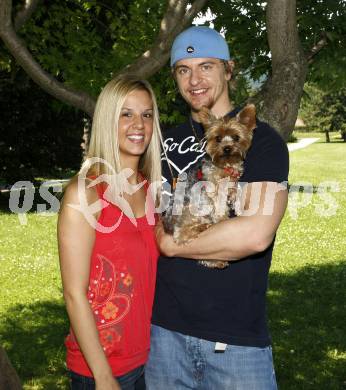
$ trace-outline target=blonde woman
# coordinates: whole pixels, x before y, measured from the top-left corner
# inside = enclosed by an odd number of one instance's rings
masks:
[[[105,86],[96,104],[88,156],[79,173],[70,183],[65,192],[58,223],[58,234],[60,263],[65,301],[71,325],[71,330],[66,340],[67,354],[67,366],[70,372],[72,389],[118,390],[132,390],[141,374],[149,352],[150,321],[154,291],[158,253],[154,235],[154,201],[148,188],[149,184],[161,181],[160,147],[161,139],[157,106],[153,91],[148,82],[129,77],[122,77],[111,81]]]

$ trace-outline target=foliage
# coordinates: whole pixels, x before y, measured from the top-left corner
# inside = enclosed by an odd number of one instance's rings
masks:
[[[0,90],[0,129],[1,133],[0,152],[0,178],[11,184],[18,180],[32,180],[37,175],[43,175],[63,169],[78,169],[81,161],[82,154],[80,145],[82,141],[83,129],[83,116],[71,108],[58,105],[54,99],[45,93],[35,84],[27,78],[23,71],[19,71],[14,77],[14,80],[9,79],[7,74],[0,73]]]
[[[116,73],[132,62],[137,56],[141,54],[144,48],[149,46],[158,32],[160,18],[163,11],[162,1],[111,1],[65,0],[61,1],[53,0],[40,5],[30,20],[20,31],[21,35],[36,59],[44,69],[66,83],[91,94],[97,96],[102,86]],[[145,19],[145,23],[138,22]]]
[[[318,84],[320,88],[330,91],[346,86],[346,79],[344,70],[346,63],[346,43],[344,38],[346,33],[346,2],[342,0],[325,1],[321,0],[297,0],[298,23],[300,38],[304,48],[307,52],[323,37],[327,38],[328,44],[318,53],[309,69],[308,81]]]
[[[166,6],[165,2],[158,0],[126,0],[116,2],[109,0],[98,1],[80,0],[66,0],[60,1],[55,0],[47,2],[43,2],[37,9],[30,20],[20,31],[20,35],[26,43],[30,51],[41,66],[60,81],[77,89],[87,92],[96,98],[104,84],[121,70],[131,63],[146,50],[150,47],[159,31],[160,21]],[[166,122],[170,123],[180,119],[179,112],[172,112],[171,102],[174,89],[174,85],[169,75],[170,70],[168,66],[150,80],[154,85],[159,97],[161,111]],[[0,65],[4,69],[12,69],[16,65],[6,60],[4,48],[0,52]],[[18,7],[22,2],[18,1]]]
[[[62,81],[68,84],[97,96],[102,86],[113,76],[149,48],[157,35],[161,19],[167,3],[159,0],[123,0],[115,2],[108,0],[54,0],[49,2],[43,2],[20,32],[22,37],[38,62],[49,72]],[[239,72],[236,100],[241,102],[249,93],[246,83],[250,79],[263,82],[263,77],[269,73],[271,65],[266,35],[265,14],[266,2],[237,0],[232,0],[232,8],[226,1],[209,0],[207,4],[215,18],[212,22],[218,30],[224,29]],[[309,52],[322,36],[328,38],[328,44],[315,58],[308,79],[332,88],[346,84],[346,79],[343,70],[346,64],[346,44],[343,37],[346,33],[346,3],[341,0],[326,3],[319,0],[297,0],[297,7],[299,31],[304,49]],[[172,98],[175,94],[175,89],[167,66],[151,78],[157,92],[164,122],[174,123],[180,119],[179,103],[175,102],[171,105]],[[5,61],[5,52],[2,47],[0,64],[7,70],[15,65]],[[16,0],[17,8],[22,4],[22,0]]]
[[[235,59],[237,67],[241,72],[249,76],[254,80],[258,80],[266,74],[270,68],[270,58],[268,57],[269,49],[266,36],[265,13],[265,7],[263,2],[243,1],[238,0],[232,1],[231,8],[226,1],[212,0],[207,3],[216,17],[213,21],[216,29],[220,31],[221,29],[225,29],[225,37],[231,50],[231,56]]]
[[[308,81],[313,81],[325,88],[338,88],[346,85],[346,78],[344,70],[346,65],[346,43],[344,37],[346,33],[346,2],[342,0],[325,1],[317,0],[297,0],[297,19],[300,39],[304,50],[307,54],[319,40],[326,36],[328,43],[316,56],[309,69]],[[267,2],[263,1],[239,0],[233,0],[231,7],[228,1],[210,0],[208,4],[215,15],[214,25],[218,29],[226,28],[226,38],[229,44],[239,69],[254,80],[258,81],[270,73],[271,67],[268,42],[266,37],[265,8]]]
[[[346,185],[343,167],[344,145],[335,141],[328,145],[321,142],[291,153],[291,164],[290,183],[307,182],[316,187],[323,181],[332,180],[340,184],[340,192],[330,193],[339,206],[336,214],[329,217],[320,217],[316,212],[316,208],[322,201],[319,194],[312,192],[310,203],[298,210],[298,218],[294,219],[288,211],[277,235],[270,277],[268,306],[278,384],[282,390],[300,389],[311,390],[339,389],[343,388],[346,347],[344,334],[345,290],[346,263],[344,238],[346,234]],[[61,282],[58,266],[55,224],[56,216],[48,217],[33,213],[28,214],[28,225],[19,225],[18,216],[1,211],[0,240],[4,244],[0,256],[0,285],[0,341],[5,347],[27,390],[68,389],[65,374],[63,341],[68,329],[68,323],[62,300]]]
[[[288,139],[287,142],[292,143],[297,142],[298,140],[296,136],[292,133]]]
[[[121,0],[116,2],[109,0],[53,0],[42,2],[29,20],[18,33],[40,65],[58,80],[77,89],[85,91],[96,97],[106,82],[150,47],[158,33],[161,19],[167,4],[164,0]],[[37,88],[30,84],[33,95],[22,93],[22,87],[28,84],[22,82],[18,66],[0,41],[0,70],[2,75],[6,73],[13,90],[8,96],[2,93],[1,104],[12,112],[16,104],[16,122],[11,123],[10,115],[4,114],[0,120],[5,139],[0,145],[2,157],[13,166],[5,174],[8,181],[34,173],[29,163],[29,150],[36,151],[32,156],[34,166],[56,166],[57,157],[53,163],[57,149],[51,150],[51,141],[47,142],[47,132],[54,133],[56,126],[47,131],[50,121],[57,123],[56,113],[50,113],[51,105],[60,110],[59,117],[68,116],[59,122],[67,123],[74,122],[68,137],[73,137],[61,141],[60,149],[65,151],[66,145],[76,145],[75,140],[79,140],[82,127],[76,118],[69,116],[72,111],[66,109],[63,103],[44,98],[42,103],[46,110],[39,109]],[[207,4],[215,18],[213,22],[216,29],[225,31],[227,39],[236,62],[236,87],[230,91],[236,104],[241,103],[261,85],[270,71],[271,66],[266,35],[265,14],[265,2],[245,0],[233,0],[231,8],[225,0],[209,0]],[[346,85],[345,69],[346,55],[345,41],[346,29],[345,15],[346,2],[339,0],[328,2],[317,0],[297,0],[298,24],[302,44],[307,53],[322,37],[327,37],[328,45],[320,51],[314,59],[308,78],[325,91],[338,91]],[[188,107],[178,95],[168,64],[150,79],[157,95],[163,127],[182,121]],[[70,168],[75,168],[81,153],[73,147],[67,154],[75,156]],[[14,15],[23,4],[23,0],[13,0]],[[7,97],[15,95],[16,99],[6,103]],[[15,149],[11,149],[16,137],[19,142]],[[41,121],[39,126],[33,125],[39,116]],[[17,157],[12,158],[14,151],[18,151]],[[40,140],[36,147],[33,139]],[[1,81],[2,92],[6,89]]]
[[[304,93],[302,98],[300,107],[299,116],[302,118],[306,125],[308,130],[317,131],[322,130],[320,124],[319,117],[318,119],[317,113],[322,104],[323,95],[324,95],[323,91],[313,84],[306,83],[304,87]]]
[[[302,100],[300,112],[300,115],[310,129],[317,131],[340,131],[342,136],[345,137],[346,131],[346,87],[335,91],[336,92],[325,92],[313,84],[307,84],[305,87],[305,93]]]

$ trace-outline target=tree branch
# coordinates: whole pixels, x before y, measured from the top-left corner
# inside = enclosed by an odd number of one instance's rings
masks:
[[[17,62],[33,80],[44,90],[56,98],[64,102],[82,110],[92,116],[95,105],[94,99],[84,92],[75,90],[57,81],[37,63],[25,46],[21,39],[17,36],[12,24],[11,18],[12,0],[0,0],[0,37]],[[191,7],[187,10],[189,0],[168,0],[167,9],[161,21],[160,30],[158,35],[153,45],[134,62],[124,69],[121,73],[134,73],[137,77],[146,78],[151,76],[164,66],[169,57],[169,52],[174,38],[185,28],[190,24],[196,14],[201,10],[208,0],[193,0]],[[26,0],[25,6],[17,15],[15,24],[17,29],[21,27],[30,17],[38,5],[40,0]]]
[[[310,64],[313,62],[314,58],[328,43],[327,35],[324,31],[321,35],[321,39],[312,47],[309,53],[308,52],[306,57],[309,64]]]
[[[199,13],[206,3],[206,1],[202,0],[196,0],[191,6],[189,10],[186,12],[183,23],[184,23],[184,27],[185,27],[190,24],[194,17]]]
[[[169,58],[171,45],[175,37],[185,28],[190,24],[194,17],[203,7],[207,2],[207,0],[195,0],[189,10],[186,10],[189,0],[169,0],[166,11],[161,21],[160,30],[156,39],[152,46],[145,52],[133,63],[126,67],[122,73],[135,73],[138,77],[147,78],[154,74],[165,65]]]
[[[44,90],[56,98],[77,108],[82,110],[92,117],[95,105],[94,99],[84,92],[75,90],[57,81],[37,63],[25,46],[21,39],[16,34],[13,28],[11,18],[12,0],[0,0],[0,36],[8,49],[17,62],[31,78],[35,82]]]
[[[15,31],[18,31],[30,18],[32,14],[33,14],[41,0],[25,0],[25,3],[22,8],[17,14],[14,20],[14,27]]]

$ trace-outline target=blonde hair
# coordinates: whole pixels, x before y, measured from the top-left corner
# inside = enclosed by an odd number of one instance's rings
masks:
[[[122,108],[127,97],[130,93],[136,90],[142,90],[147,91],[151,98],[153,105],[153,132],[151,140],[146,150],[140,159],[138,169],[150,183],[161,183],[161,150],[162,138],[160,129],[158,108],[154,92],[148,81],[139,79],[133,76],[120,76],[107,83],[98,97],[94,113],[92,127],[90,142],[85,162],[82,166],[81,171],[87,168],[89,176],[99,176],[103,174],[109,174],[111,188],[116,189],[122,193],[123,187],[118,175],[113,175],[115,173],[119,174],[123,168],[120,161],[120,154],[118,136],[118,124]],[[88,167],[88,160],[96,157],[105,160],[108,164],[100,163],[96,163]]]

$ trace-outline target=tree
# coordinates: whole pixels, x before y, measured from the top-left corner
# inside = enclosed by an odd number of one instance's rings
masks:
[[[68,80],[64,83],[60,82],[40,66],[31,54],[24,42],[18,35],[14,29],[15,26],[19,27],[23,24],[17,22],[19,14],[24,19],[22,15],[30,12],[32,14],[34,10],[39,5],[39,1],[28,0],[15,18],[15,23],[11,21],[12,9],[12,0],[1,0],[0,7],[0,35],[5,45],[16,60],[36,83],[40,85],[45,91],[57,98],[82,110],[92,117],[95,104],[95,99],[83,90],[74,88],[68,84]],[[187,0],[170,0],[161,21],[161,25],[154,43],[141,55],[131,63],[125,64],[127,65],[122,71],[128,73],[135,73],[140,77],[147,78],[156,73],[168,60],[170,47],[173,39],[180,31],[190,24],[193,18],[207,0],[195,0],[190,9],[186,10]],[[76,1],[66,2],[77,8],[82,4],[82,9],[74,14],[80,16],[83,10],[92,9],[92,13],[100,13],[100,5],[93,9],[90,1]],[[60,9],[60,17],[64,13],[71,14],[69,7],[63,7],[56,4],[53,10]],[[113,7],[107,6],[109,12],[101,16],[108,21],[112,16]],[[126,16],[124,11],[127,2],[119,2],[120,6],[118,11]],[[110,25],[111,28],[120,30],[120,35],[122,27],[117,25],[117,21],[113,20],[114,26]],[[96,33],[92,41],[95,47],[99,42],[99,38]],[[142,8],[139,1],[134,1],[134,5]],[[126,24],[126,18],[120,19],[120,23]],[[77,22],[76,18],[71,17],[72,21]],[[59,56],[58,48],[55,55]],[[55,21],[62,21],[61,17]],[[148,4],[148,10],[152,7]],[[64,38],[61,32],[60,38]],[[65,27],[60,24],[60,28]],[[59,31],[57,31],[58,36],[59,40]],[[109,3],[113,5],[114,1]],[[78,27],[82,24],[78,23]]]
[[[14,7],[17,11],[11,23],[11,0],[0,0],[0,36],[13,57],[40,86],[57,98],[83,110],[91,116],[94,105],[94,97],[98,92],[100,86],[117,73],[134,73],[145,78],[154,77],[154,83],[163,107],[169,105],[174,89],[167,75],[167,69],[161,70],[167,61],[172,40],[181,30],[189,25],[195,15],[209,5],[216,16],[214,23],[217,28],[226,27],[227,31],[226,37],[234,51],[243,71],[247,72],[252,78],[267,77],[262,89],[253,99],[257,104],[260,116],[276,128],[286,138],[292,132],[297,114],[306,75],[320,82],[328,80],[326,65],[329,56],[335,69],[344,64],[346,59],[334,52],[335,47],[344,50],[346,46],[341,38],[345,31],[345,2],[338,0],[326,3],[319,0],[278,0],[270,0],[266,3],[247,0],[232,0],[231,4],[221,0],[194,0],[188,9],[188,0],[169,0],[165,10],[161,0],[116,2],[107,1],[65,0],[41,5],[39,1],[27,0],[24,7],[15,1]],[[78,67],[68,66],[58,47],[69,45],[80,50],[78,58],[86,65],[80,72],[89,76],[89,82],[81,84],[82,77],[76,77]],[[41,19],[46,10],[60,14],[54,21],[65,20],[74,32],[66,35],[66,27],[60,24],[56,30],[50,30],[52,18]],[[45,31],[43,43],[35,60],[28,50],[30,43],[34,41],[38,30]],[[80,42],[76,45],[79,36],[76,27],[88,38],[91,48]],[[54,73],[53,56],[64,66]],[[53,41],[53,34],[57,35],[55,51],[46,44]],[[14,28],[18,30],[21,25],[24,39],[20,39]],[[164,120],[173,121],[175,116],[165,113]],[[50,48],[51,55],[44,54],[44,47]],[[94,74],[101,69],[102,79]],[[68,37],[67,43],[63,44],[63,37]],[[49,72],[59,75],[54,79]],[[168,91],[167,95],[161,94],[161,90]],[[329,55],[321,56],[324,50]],[[29,21],[23,25],[23,19]],[[86,53],[80,51],[86,47]],[[90,80],[95,82],[90,87]],[[29,25],[33,19],[36,23]],[[105,56],[100,55],[103,49]]]
[[[296,1],[276,0],[266,1],[266,13],[263,12],[264,2],[245,0],[232,0],[232,6],[227,2],[215,0],[208,2],[216,13],[215,26],[220,29],[223,25],[227,28],[226,36],[242,73],[258,82],[265,80],[259,93],[252,98],[260,109],[263,118],[279,130],[286,140],[293,129],[305,80],[313,81],[324,87],[337,88],[346,84],[344,69],[346,60],[345,54],[346,48],[343,37],[346,32],[346,2],[337,0],[328,2],[316,0],[300,0]],[[334,73],[327,72],[327,63]]]
[[[346,87],[334,92],[324,91],[315,84],[306,84],[304,90],[304,95],[302,101],[300,112],[300,115],[305,122],[312,131],[324,131],[326,135],[326,142],[330,142],[329,132],[334,131],[340,131],[342,140],[346,141]]]

